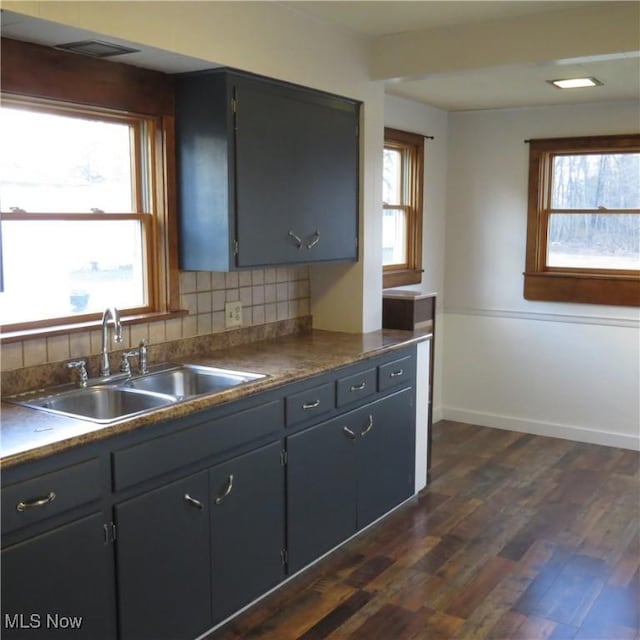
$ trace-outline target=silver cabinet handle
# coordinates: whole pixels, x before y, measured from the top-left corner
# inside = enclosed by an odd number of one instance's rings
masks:
[[[368,423],[361,431],[360,436],[362,437],[364,436],[372,429],[373,425],[373,418],[371,414],[370,414],[368,418]]]
[[[402,368],[398,370],[390,373],[390,377],[396,377],[400,376],[404,374],[404,370]]]
[[[351,439],[355,439],[356,437],[356,435],[352,430],[345,426],[344,428],[343,426],[343,432]]]
[[[308,250],[309,250],[315,246],[319,242],[320,238],[320,234],[318,230],[317,229],[313,235],[313,239],[309,242],[308,242],[306,246]]]
[[[202,502],[194,498],[187,493],[184,496],[185,501],[189,504],[200,510],[204,509]]]
[[[227,482],[227,485],[223,493],[216,497],[215,502],[217,504],[221,504],[226,497],[230,494],[233,488],[233,482],[234,478],[233,474],[229,474]]]
[[[44,506],[54,501],[56,497],[55,492],[51,492],[45,496],[38,497],[27,501],[20,501],[16,506],[17,511],[22,512],[28,509],[40,507]]]
[[[302,408],[305,410],[312,409],[317,407],[320,405],[320,401],[321,400],[317,399],[316,400],[309,402],[307,402],[303,403]]]
[[[303,242],[301,237],[297,235],[291,230],[288,231],[288,236],[293,238],[295,240],[298,250],[302,247]]]
[[[366,381],[364,381],[357,385],[351,385],[350,390],[352,392],[363,390],[365,389],[366,385]]]

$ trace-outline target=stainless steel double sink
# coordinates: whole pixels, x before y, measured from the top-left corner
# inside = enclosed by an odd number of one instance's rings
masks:
[[[192,364],[167,364],[158,367],[146,374],[134,376],[114,376],[83,388],[77,387],[69,389],[69,385],[20,394],[5,398],[6,401],[24,406],[70,417],[83,419],[106,424],[199,396],[211,394],[267,377],[265,374],[230,370]]]

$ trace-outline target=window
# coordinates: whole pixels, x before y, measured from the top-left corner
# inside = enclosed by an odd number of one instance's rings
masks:
[[[0,320],[4,339],[13,339],[25,331],[49,333],[98,321],[106,307],[116,305],[124,316],[148,317],[177,308],[177,258],[174,245],[173,192],[168,186],[173,174],[172,157],[173,124],[169,82],[161,74],[2,39],[3,96],[0,111],[0,134],[4,152],[0,158],[0,200],[3,290],[0,294]]]
[[[142,312],[153,308],[152,292],[147,285],[150,279],[149,258],[152,252],[153,230],[153,204],[146,185],[151,186],[151,172],[144,149],[154,122],[138,118],[124,118],[80,112],[6,100],[0,110],[0,135],[5,151],[0,158],[0,208],[3,220],[3,252],[4,291],[0,295],[0,321],[5,325],[63,318],[102,312],[108,306],[114,305],[123,310]]]
[[[397,130],[385,128],[385,137],[383,163],[383,286],[388,287],[417,283],[421,282],[422,246],[422,207],[424,138],[418,135]]]
[[[616,305],[640,306],[640,134],[537,140],[530,140],[529,193],[526,265],[524,291],[525,299]]]

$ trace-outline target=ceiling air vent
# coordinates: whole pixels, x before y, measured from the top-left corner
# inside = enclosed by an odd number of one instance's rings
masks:
[[[139,52],[139,50],[112,43],[95,40],[80,41],[67,43],[53,46],[56,49],[62,50],[98,58],[104,58]]]

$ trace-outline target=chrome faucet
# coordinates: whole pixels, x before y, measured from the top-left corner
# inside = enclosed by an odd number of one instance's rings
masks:
[[[119,313],[116,307],[109,307],[104,311],[101,324],[102,328],[102,342],[100,368],[100,376],[110,376],[110,366],[107,346],[108,340],[108,322],[110,317],[114,326],[114,343],[122,343],[122,327]]]

